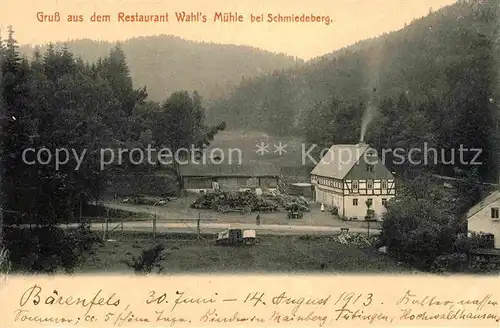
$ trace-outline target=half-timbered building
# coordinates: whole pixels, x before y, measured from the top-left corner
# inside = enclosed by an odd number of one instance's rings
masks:
[[[340,216],[348,219],[363,220],[368,218],[379,219],[383,218],[386,209],[384,204],[396,195],[394,176],[380,159],[375,149],[364,143],[353,145],[335,145],[331,147],[311,172],[311,182],[314,187],[315,201],[331,207],[336,206]]]

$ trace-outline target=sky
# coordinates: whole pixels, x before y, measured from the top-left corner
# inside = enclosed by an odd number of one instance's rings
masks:
[[[428,14],[430,8],[435,10],[455,2],[454,0],[237,0],[183,0],[179,1],[165,0],[0,0],[0,26],[5,37],[5,28],[11,24],[15,31],[17,41],[21,44],[41,44],[51,42],[85,38],[112,41],[119,41],[134,37],[164,34],[174,35],[188,40],[228,44],[247,45],[278,53],[283,53],[307,60],[333,51],[361,40],[402,28],[404,24]],[[301,15],[330,16],[333,20],[332,24],[299,22],[285,23],[249,22],[252,14],[256,16],[262,14]],[[143,14],[169,14],[169,23],[142,23],[118,22],[118,12],[123,12],[128,15]],[[201,12],[207,16],[208,22],[177,23],[175,19],[175,12]],[[244,17],[244,22],[223,23],[212,21],[216,12],[236,12]],[[41,12],[48,15],[59,12],[61,22],[39,22],[36,15]],[[91,23],[89,19],[93,13],[111,16],[111,22]],[[66,22],[67,15],[83,15],[85,22]]]

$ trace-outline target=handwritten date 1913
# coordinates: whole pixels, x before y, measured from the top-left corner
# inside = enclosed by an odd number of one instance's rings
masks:
[[[368,293],[366,294],[350,292],[350,293],[343,292],[338,298],[334,304],[335,305],[340,305],[344,308],[350,305],[357,305],[355,304],[361,305],[364,307],[368,307],[373,301],[373,295],[372,293]]]

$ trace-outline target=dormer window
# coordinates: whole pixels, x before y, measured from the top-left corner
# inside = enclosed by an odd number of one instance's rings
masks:
[[[367,189],[373,189],[373,180],[367,180]]]
[[[491,210],[491,218],[494,219],[498,219],[500,218],[499,213],[499,208],[497,207],[492,207]]]

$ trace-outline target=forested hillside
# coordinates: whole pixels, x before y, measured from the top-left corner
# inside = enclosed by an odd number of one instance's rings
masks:
[[[147,101],[147,89],[134,87],[124,52],[119,46],[113,47],[108,54],[91,64],[85,62],[66,49],[57,50],[50,46],[43,55],[37,52],[31,61],[20,55],[13,31],[10,27],[7,41],[0,40],[0,175],[0,227],[31,223],[45,227],[37,232],[24,233],[10,227],[3,234],[0,229],[0,246],[3,238],[14,260],[23,262],[18,264],[29,270],[47,272],[60,265],[67,267],[76,260],[83,245],[85,238],[71,235],[65,237],[65,232],[56,229],[55,225],[81,220],[81,209],[84,205],[101,200],[106,187],[122,171],[130,171],[130,163],[145,167],[152,163],[147,157],[138,158],[126,152],[121,160],[110,150],[155,147],[168,147],[175,153],[179,148],[194,145],[209,145],[215,134],[224,128],[224,121],[212,127],[205,124],[204,110],[199,94],[180,90],[171,93],[163,103]],[[166,185],[168,180],[162,178],[162,183]]]
[[[226,120],[229,128],[241,128],[282,135],[300,134],[310,142],[326,146],[336,143],[357,143],[360,137],[363,114],[367,123],[366,140],[376,148],[421,147],[425,141],[429,147],[457,149],[456,154],[447,156],[458,156],[459,146],[482,149],[480,172],[484,176],[494,176],[496,171],[494,156],[496,117],[498,110],[498,100],[495,96],[498,50],[496,46],[499,0],[485,1],[460,1],[413,22],[401,30],[359,43],[312,61],[302,67],[243,81],[233,93],[210,108],[209,118]],[[436,170],[442,172],[452,170],[452,165],[437,165]]]
[[[204,100],[208,101],[224,95],[240,82],[243,77],[253,77],[279,69],[292,67],[303,62],[281,54],[275,54],[247,46],[225,45],[209,43],[198,43],[167,35],[134,38],[123,42],[121,46],[126,56],[135,87],[147,86],[149,98],[154,101],[164,101],[168,95],[178,90],[198,91]],[[99,58],[107,55],[114,43],[91,40],[73,40],[66,43],[67,49],[85,61],[95,61]],[[35,46],[30,45],[19,47],[20,54],[30,57],[34,54]],[[60,49],[65,45],[57,42],[54,49]],[[38,47],[42,54],[46,51],[47,46]]]

